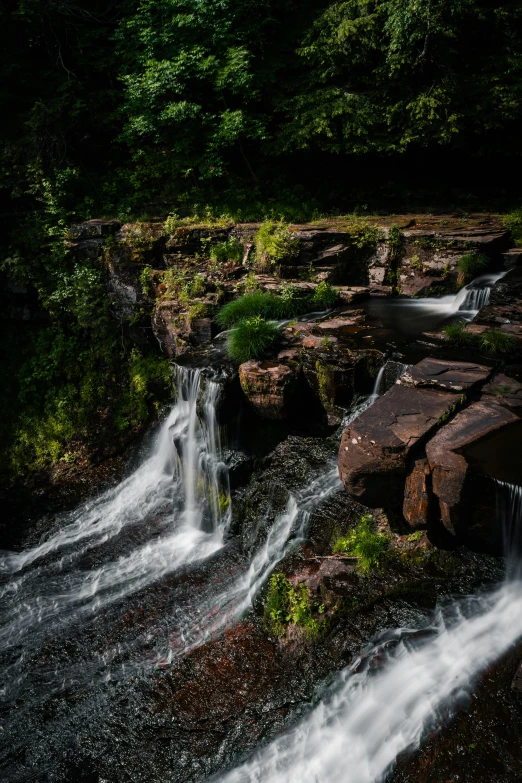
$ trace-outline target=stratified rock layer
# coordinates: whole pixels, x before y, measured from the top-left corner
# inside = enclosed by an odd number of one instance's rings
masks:
[[[449,415],[460,399],[460,394],[396,385],[348,426],[342,436],[339,458],[340,476],[348,492],[363,504],[372,507],[386,506],[398,508],[402,507],[406,472],[406,461],[411,451],[421,439],[425,439],[434,428],[442,417]]]

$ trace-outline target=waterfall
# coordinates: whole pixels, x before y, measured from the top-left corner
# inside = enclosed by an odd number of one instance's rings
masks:
[[[220,386],[208,378],[201,389],[202,376],[200,370],[177,367],[176,372],[176,400],[168,416],[161,426],[150,454],[127,479],[59,520],[59,529],[36,547],[20,553],[1,553],[0,572],[12,577],[0,584],[0,650],[19,645],[37,644],[66,624],[91,615],[183,566],[204,559],[222,547],[231,516],[228,472],[220,457],[219,432],[216,422],[216,403]],[[76,564],[90,549],[99,565],[88,571]],[[117,551],[121,540],[121,554],[114,559],[113,551]],[[127,552],[129,536],[133,548]],[[10,607],[8,598],[17,599]]]
[[[496,497],[497,517],[502,526],[504,545],[504,551],[507,563],[507,579],[522,578],[522,486],[511,484],[507,482],[496,481],[497,491]]]
[[[478,675],[522,637],[522,574],[520,568],[522,536],[522,487],[497,481],[498,520],[504,527],[508,568],[505,583],[492,593],[469,597],[437,609],[433,623],[420,634],[413,629],[403,628],[382,633],[375,643],[368,645],[351,665],[343,670],[302,720],[288,731],[277,737],[242,765],[212,779],[218,783],[339,783],[383,783],[399,755],[417,749],[428,732],[441,728],[455,713],[459,707],[469,704]]]
[[[383,299],[377,298],[368,302],[367,307],[369,312],[381,319],[385,325],[398,329],[406,334],[415,334],[437,328],[445,321],[451,318],[457,318],[468,322],[473,320],[481,308],[488,304],[492,286],[507,273],[505,270],[499,273],[489,274],[480,276],[464,287],[456,294],[450,294],[438,298],[430,297],[415,299],[400,298],[392,299]]]
[[[430,630],[434,637],[421,643],[415,641],[415,632],[406,629],[382,635],[377,644],[367,647],[351,666],[343,671],[312,711],[294,728],[278,737],[243,765],[217,778],[222,783],[340,783],[376,783],[383,780],[400,753],[417,748],[426,732],[439,728],[458,707],[469,701],[476,676],[511,646],[522,634],[522,585],[511,581],[492,595],[461,601],[445,611],[440,610]]]

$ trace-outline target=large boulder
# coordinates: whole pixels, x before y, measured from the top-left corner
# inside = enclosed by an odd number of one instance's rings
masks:
[[[469,446],[482,440],[493,433],[520,421],[519,417],[493,399],[485,399],[473,403],[469,408],[461,411],[436,434],[426,445],[426,455],[430,470],[432,491],[438,500],[441,520],[446,529],[454,535],[458,532],[464,532],[469,525],[470,510],[473,506],[473,500],[465,490],[470,471],[468,460],[463,452]]]
[[[411,452],[422,440],[427,438],[442,420],[450,416],[459,403],[461,394],[457,393],[411,387],[396,384],[348,426],[342,436],[339,455],[339,469],[341,478],[348,492],[360,502],[371,507],[402,508],[407,469],[407,461]]]
[[[275,361],[258,361],[252,360],[242,364],[239,369],[239,376],[242,390],[257,413],[263,418],[275,420],[282,420],[286,418],[288,409],[295,394],[295,390],[298,374],[298,366],[290,362],[286,363]]]

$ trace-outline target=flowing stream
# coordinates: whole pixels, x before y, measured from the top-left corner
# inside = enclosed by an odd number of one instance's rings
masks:
[[[439,327],[442,323],[451,319],[456,319],[469,322],[475,318],[480,309],[488,304],[492,286],[506,274],[507,270],[497,273],[493,273],[480,276],[464,287],[456,294],[451,294],[436,298],[399,298],[387,300],[378,298],[370,299],[367,305],[369,313],[381,319],[385,326],[389,326],[407,334],[416,334]]]
[[[277,516],[265,538],[250,555],[229,555],[229,528],[232,516],[228,471],[222,459],[216,412],[220,383],[196,369],[176,368],[176,401],[158,431],[152,449],[133,473],[118,485],[57,519],[54,528],[35,546],[20,552],[0,552],[0,692],[6,717],[2,719],[3,755],[9,756],[9,743],[19,753],[24,752],[25,724],[38,704],[43,704],[48,693],[81,689],[90,684],[133,678],[183,656],[236,623],[248,609],[279,561],[306,536],[311,512],[341,487],[336,464],[327,464],[307,486],[289,495],[286,509]],[[362,783],[381,780],[399,753],[417,745],[428,728],[439,725],[471,690],[475,676],[522,633],[522,590],[519,571],[512,567],[510,579],[496,592],[440,607],[428,642],[419,645],[410,628],[384,632],[351,666],[343,670],[302,721],[243,764],[220,778],[225,781],[298,781]],[[522,489],[499,483],[499,508],[511,546],[522,523]],[[380,369],[372,393],[350,412],[350,419],[374,402],[408,367],[391,359]],[[49,643],[64,636],[69,639],[61,658],[47,660]],[[154,627],[141,628],[138,618],[145,604],[157,618]],[[112,628],[128,628],[127,614],[134,614],[127,635],[114,641]],[[96,644],[88,651],[82,637],[91,628]],[[386,665],[376,672],[372,662],[385,651]],[[192,571],[199,575],[184,591],[184,575]],[[206,579],[205,563],[213,563],[212,579]],[[7,780],[33,779],[13,772]],[[79,656],[77,663],[68,650],[75,645]]]
[[[416,749],[426,733],[442,726],[459,708],[468,705],[476,677],[522,636],[522,576],[519,557],[522,526],[522,487],[498,482],[498,504],[506,539],[508,560],[516,561],[517,567],[510,569],[503,585],[492,593],[467,598],[439,608],[434,623],[429,627],[434,637],[418,645],[415,630],[405,628],[383,633],[374,645],[368,646],[352,665],[343,670],[318,703],[298,725],[276,739],[243,765],[217,778],[222,783],[340,783],[377,783],[384,780],[399,754]]]

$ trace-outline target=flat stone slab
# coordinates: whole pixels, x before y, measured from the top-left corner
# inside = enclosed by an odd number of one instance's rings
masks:
[[[404,373],[397,383],[401,385],[419,388],[433,388],[445,390],[462,392],[486,381],[492,373],[491,368],[474,363],[447,361],[427,357]]]
[[[342,436],[339,455],[339,469],[341,478],[349,494],[369,507],[402,507],[406,472],[406,461],[411,449],[434,429],[443,417],[451,412],[460,400],[460,393],[418,388],[412,386],[396,385],[347,426]]]
[[[462,499],[463,488],[469,466],[465,456],[459,452],[467,446],[476,443],[497,430],[520,421],[519,417],[493,399],[484,399],[474,403],[468,408],[461,411],[436,434],[426,445],[426,454],[432,478],[432,490],[439,500],[442,522],[451,533],[455,534],[459,518],[459,504]]]

